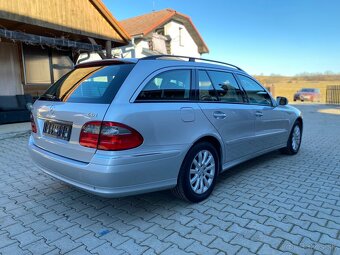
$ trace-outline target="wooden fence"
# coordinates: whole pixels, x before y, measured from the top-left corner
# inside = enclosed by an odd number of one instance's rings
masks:
[[[340,85],[329,85],[331,86],[327,86],[326,93],[326,103],[329,104],[340,104]]]

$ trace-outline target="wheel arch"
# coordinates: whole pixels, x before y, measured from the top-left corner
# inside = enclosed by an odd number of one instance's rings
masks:
[[[207,198],[211,193],[216,183],[216,179],[220,172],[223,152],[222,145],[222,141],[217,137],[213,135],[203,135],[195,140],[188,149],[182,163],[182,165],[177,178],[177,184],[172,190],[173,194],[178,197],[185,200],[193,202],[199,202]],[[192,163],[191,161],[191,157],[195,157],[196,150],[192,154],[190,152],[193,148],[203,142],[208,144],[209,142],[209,147],[214,147],[218,156],[219,160],[218,168],[213,181],[209,187],[204,193],[200,194],[195,193],[190,186],[190,175],[188,171]],[[196,149],[198,151],[205,146]],[[190,161],[187,161],[189,155],[190,157]],[[204,145],[208,146],[207,144]]]
[[[206,135],[197,139],[192,145],[189,149],[189,150],[195,145],[202,142],[207,142],[213,145],[217,152],[219,157],[219,165],[218,174],[221,172],[224,152],[222,141],[218,138],[212,135]]]
[[[299,123],[301,128],[301,133],[303,130],[303,120],[301,116],[300,116],[294,121]]]

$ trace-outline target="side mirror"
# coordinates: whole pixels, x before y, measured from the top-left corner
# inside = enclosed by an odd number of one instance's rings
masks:
[[[288,103],[288,99],[285,97],[277,97],[276,100],[279,106],[280,105],[287,105]]]

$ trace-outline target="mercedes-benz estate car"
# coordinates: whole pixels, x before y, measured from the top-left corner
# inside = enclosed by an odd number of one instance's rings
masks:
[[[32,132],[29,141],[29,151],[35,163],[46,173],[66,183],[95,194],[108,197],[116,197],[167,189],[172,189],[175,194],[184,199],[194,202],[202,201],[211,194],[219,174],[235,165],[270,151],[279,149],[287,154],[296,154],[300,148],[303,125],[302,117],[300,111],[289,105],[286,98],[279,97],[275,100],[259,82],[238,67],[225,63],[200,59],[169,56],[152,56],[141,59],[114,59],[80,64],[50,87],[33,105],[31,118]]]

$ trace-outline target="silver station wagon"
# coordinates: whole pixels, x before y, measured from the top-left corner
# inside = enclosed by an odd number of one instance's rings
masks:
[[[29,140],[29,151],[35,163],[46,173],[66,183],[95,194],[108,197],[117,197],[166,189],[172,189],[174,194],[184,199],[194,202],[202,201],[211,194],[219,174],[235,165],[265,153],[278,149],[287,154],[296,154],[300,147],[303,123],[300,111],[289,105],[286,98],[278,97],[275,101],[264,87],[251,76],[234,65],[208,60],[175,56],[160,55],[136,59],[114,59],[80,64],[50,87],[33,105],[31,120],[32,134]]]

